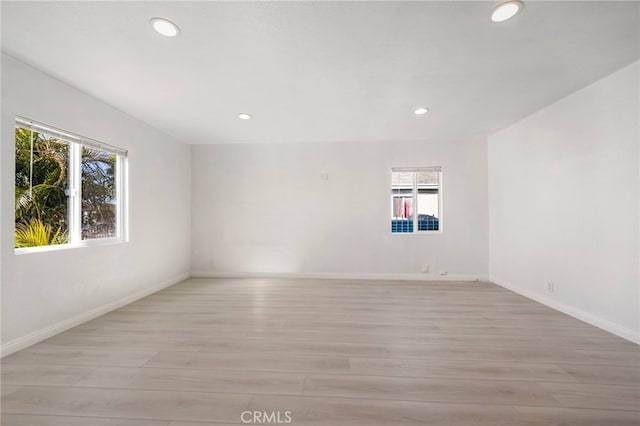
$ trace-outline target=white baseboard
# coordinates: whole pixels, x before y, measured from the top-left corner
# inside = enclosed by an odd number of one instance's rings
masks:
[[[190,273],[185,273],[168,280],[115,301],[111,302],[78,315],[6,343],[3,343],[0,347],[0,357],[6,356],[81,324],[136,301],[151,294],[173,285],[190,277]]]
[[[301,273],[271,272],[217,272],[195,271],[190,275],[194,278],[283,278],[306,279],[333,279],[356,280],[396,280],[419,281],[487,281],[489,277],[481,275],[461,274],[449,274],[445,275],[410,273],[333,273],[317,272]]]
[[[496,277],[490,277],[489,281],[495,284],[554,309],[599,328],[637,344],[640,344],[640,336],[638,332],[621,325],[597,316],[570,305],[557,301],[523,288],[514,285],[506,281]]]

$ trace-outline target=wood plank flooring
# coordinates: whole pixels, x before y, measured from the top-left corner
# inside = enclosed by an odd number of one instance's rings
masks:
[[[190,279],[2,359],[2,426],[226,426],[242,424],[243,411],[290,412],[293,425],[336,426],[410,426],[414,425],[459,426],[609,426],[640,425],[640,347],[492,284],[480,282],[429,282],[261,279]]]

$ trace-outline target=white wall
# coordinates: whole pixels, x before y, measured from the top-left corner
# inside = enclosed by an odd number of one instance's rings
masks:
[[[640,70],[637,62],[571,95],[490,137],[488,142],[490,233],[490,276],[491,280],[628,338],[638,341],[640,307],[639,250],[639,152],[640,130],[639,86]],[[556,284],[552,294],[546,289],[549,282]]]
[[[487,276],[488,270],[488,233],[486,147],[485,141],[401,142],[216,145],[193,145],[192,153],[192,270],[195,275],[240,274],[287,274],[303,276],[349,276],[423,278],[436,277],[439,270],[447,270],[450,278]],[[391,167],[443,165],[443,235],[403,235],[390,233],[390,193]],[[420,274],[422,263],[430,264],[431,274]],[[321,173],[328,173],[329,180],[321,180]]]
[[[118,305],[159,287],[187,278],[190,267],[190,148],[119,111],[3,53],[2,66],[1,226],[2,286],[2,349],[5,354]],[[129,194],[130,242],[126,243],[65,250],[35,254],[15,255],[13,247],[14,169],[14,119],[17,114],[124,148],[129,149]]]

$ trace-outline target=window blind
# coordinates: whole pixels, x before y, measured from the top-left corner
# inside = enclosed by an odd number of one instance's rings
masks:
[[[34,120],[22,117],[16,117],[16,123],[21,127],[34,131],[47,134],[47,135],[71,142],[77,143],[90,148],[115,154],[123,157],[127,157],[127,150],[119,147],[91,139],[86,137],[61,130],[55,127],[38,122]]]
[[[442,168],[441,166],[433,166],[429,167],[395,167],[391,168],[392,172],[439,172],[443,169]]]

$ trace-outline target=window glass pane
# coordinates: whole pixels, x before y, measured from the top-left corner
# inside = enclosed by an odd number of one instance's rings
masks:
[[[81,174],[82,188],[82,240],[114,237],[117,235],[116,175],[116,154],[89,148],[82,146]]]
[[[69,163],[69,144],[52,136],[16,126],[15,137],[15,247],[18,248],[64,244],[68,242],[68,200],[67,196]]]
[[[392,172],[391,201],[392,199],[392,219],[391,224],[392,232],[396,233],[409,232],[413,232],[414,199],[413,188],[413,181],[414,177],[412,172]]]
[[[417,204],[418,224],[418,231],[439,231],[439,172],[435,171],[422,171],[416,173],[418,196]]]

